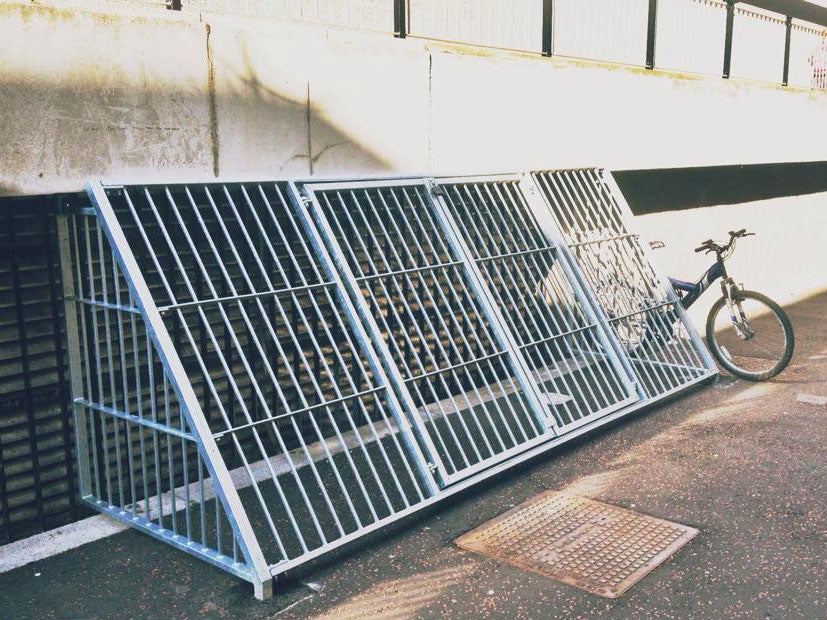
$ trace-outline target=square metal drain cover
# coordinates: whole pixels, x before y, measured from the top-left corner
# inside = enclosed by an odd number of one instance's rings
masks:
[[[698,533],[696,529],[607,504],[561,492],[550,491],[542,493],[455,540],[458,546],[502,561],[519,568],[533,571],[604,597],[616,598],[672,555]]]

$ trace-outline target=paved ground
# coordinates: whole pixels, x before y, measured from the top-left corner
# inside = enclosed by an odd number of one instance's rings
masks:
[[[723,376],[716,384],[556,452],[413,523],[399,533],[278,587],[277,597],[262,604],[254,600],[248,585],[134,532],[126,532],[0,576],[0,618],[240,617],[251,618],[356,617],[582,617],[827,618],[827,541],[825,463],[827,436],[827,408],[795,401],[799,393],[827,395],[827,293],[789,308],[799,341],[790,368],[773,382],[752,385]],[[458,549],[451,544],[456,537],[535,494],[548,489],[563,489],[697,527],[702,533],[672,559],[617,600],[610,601]]]

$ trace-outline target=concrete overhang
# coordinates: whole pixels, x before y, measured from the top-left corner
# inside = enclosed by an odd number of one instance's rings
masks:
[[[827,26],[827,8],[823,5],[801,0],[750,0],[747,2],[740,3],[752,5],[789,16],[824,26]]]

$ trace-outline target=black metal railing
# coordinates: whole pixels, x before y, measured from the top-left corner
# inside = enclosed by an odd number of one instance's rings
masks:
[[[827,13],[822,24],[801,22],[796,15],[773,13],[750,3],[728,0],[515,0],[507,3],[496,0],[308,0],[290,3],[267,0],[174,0],[168,8],[186,11],[211,11],[261,15],[280,19],[315,22],[329,25],[386,32],[398,38],[415,37],[533,52],[547,56],[572,57],[661,69],[753,79],[822,90],[827,88]]]

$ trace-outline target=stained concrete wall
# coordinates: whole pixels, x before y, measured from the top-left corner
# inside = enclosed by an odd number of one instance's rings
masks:
[[[0,195],[78,191],[90,176],[125,182],[144,180],[331,176],[386,173],[475,173],[596,164],[618,169],[827,160],[827,95],[757,83],[696,77],[444,44],[285,22],[156,11],[144,15],[106,14],[5,1],[0,8]],[[670,272],[691,277],[705,262],[691,253],[696,241],[744,226],[764,233],[756,240],[748,240],[734,262],[745,282],[787,301],[827,285],[827,277],[816,265],[827,264],[823,195],[639,217],[646,233],[673,242],[660,257]]]
[[[270,20],[159,11],[136,15],[125,12],[105,14],[12,1],[0,4],[0,193],[29,194],[78,189],[90,176],[112,179],[308,176],[394,172],[473,173],[599,163],[616,169],[827,159],[827,96],[744,81],[704,78],[452,45]]]

